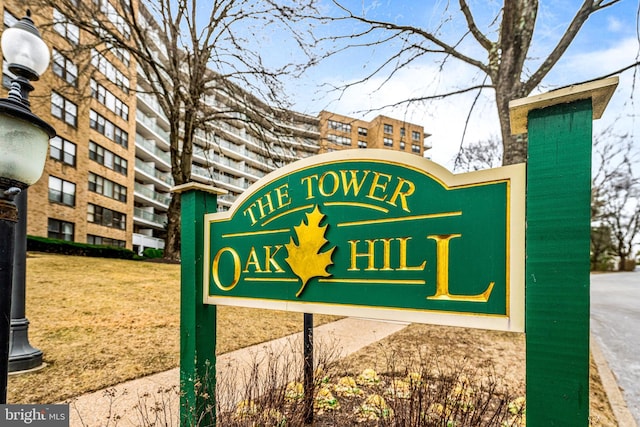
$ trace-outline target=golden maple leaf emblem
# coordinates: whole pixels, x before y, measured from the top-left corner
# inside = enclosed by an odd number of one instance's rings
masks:
[[[294,226],[294,230],[297,237],[298,243],[291,236],[289,244],[284,244],[288,252],[288,256],[285,260],[289,265],[294,273],[302,280],[302,286],[296,294],[296,298],[300,296],[309,280],[315,277],[328,277],[332,275],[326,271],[327,267],[333,264],[332,257],[335,247],[324,252],[320,253],[321,248],[329,241],[324,238],[327,226],[320,226],[320,223],[325,217],[316,206],[311,213],[306,213],[306,224],[303,219],[299,226]]]

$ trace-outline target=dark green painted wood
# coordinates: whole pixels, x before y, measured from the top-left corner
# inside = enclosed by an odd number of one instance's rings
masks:
[[[204,254],[203,237],[204,215],[217,210],[217,196],[205,192],[191,190],[182,194],[181,217],[181,342],[180,369],[181,401],[180,413],[182,426],[204,426],[215,425],[215,358],[216,336],[216,306],[203,305],[203,258]]]
[[[592,110],[591,99],[530,111],[528,119],[529,142],[527,171],[526,294],[526,353],[527,423],[528,427],[571,426],[588,426],[589,404],[589,263]]]
[[[411,167],[397,160],[361,159],[346,159],[341,161],[325,160],[311,166],[305,166],[254,187],[253,193],[245,196],[241,204],[235,206],[233,216],[223,213],[210,221],[211,249],[209,263],[214,271],[209,278],[209,296],[250,300],[316,303],[327,307],[343,305],[428,312],[468,313],[504,317],[508,314],[508,239],[509,185],[503,180],[448,188],[429,171]],[[321,237],[327,242],[318,252],[334,251],[327,271],[334,283],[321,282],[326,276],[313,276],[303,288],[287,259],[289,249],[285,246],[292,240],[298,242],[299,237],[294,230],[303,223],[315,207],[323,215],[322,224],[326,229]],[[491,281],[495,284],[488,302],[430,298],[437,293],[437,242],[428,236],[458,234],[451,242],[449,276],[452,295],[478,295],[485,291]],[[405,203],[392,196],[395,190],[407,191],[410,182],[412,190]],[[425,286],[384,282],[399,279],[425,282]],[[405,259],[400,261],[399,238],[407,238]],[[419,218],[431,213],[460,213],[438,218]],[[288,233],[244,234],[257,231],[292,230]],[[372,221],[367,225],[343,226],[356,221]],[[267,263],[267,248],[278,268]],[[256,282],[260,279],[287,279],[281,282]],[[365,256],[372,247],[374,263]],[[406,219],[402,221],[379,223],[390,218]],[[364,282],[374,283],[363,292]],[[280,204],[280,191],[287,195]],[[267,208],[257,208],[257,203],[264,203]],[[352,247],[360,256],[352,256]],[[401,263],[412,268],[400,268]],[[213,261],[219,256],[219,265]]]

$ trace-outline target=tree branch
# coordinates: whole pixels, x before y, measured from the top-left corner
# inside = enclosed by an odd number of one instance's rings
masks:
[[[445,93],[434,95],[429,96],[417,97],[407,99],[397,102],[384,105],[373,109],[356,111],[355,113],[366,113],[383,110],[387,108],[393,108],[398,107],[402,105],[433,100],[437,100],[478,90],[486,89],[490,88],[492,89],[495,87],[492,85],[487,85],[483,84],[474,86]]]
[[[461,10],[464,15],[469,29],[471,33],[478,42],[485,50],[490,51],[492,50],[494,45],[478,28],[476,24],[473,16],[466,0],[459,0]]]
[[[608,2],[601,0],[585,0],[571,22],[554,49],[546,58],[540,66],[524,84],[524,89],[526,93],[530,93],[534,88],[538,86],[543,79],[561,58],[575,38],[578,33],[586,21],[593,13],[611,6],[619,2],[619,0],[612,0]]]
[[[462,53],[432,33],[413,26],[400,25],[388,22],[380,21],[366,18],[363,16],[354,15],[350,10],[342,5],[336,0],[333,2],[349,16],[343,17],[349,20],[353,20],[369,26],[375,30],[402,32],[408,36],[412,35],[416,35],[421,37],[427,41],[432,43],[442,49],[443,52],[479,69],[488,74],[488,68],[486,64]]]

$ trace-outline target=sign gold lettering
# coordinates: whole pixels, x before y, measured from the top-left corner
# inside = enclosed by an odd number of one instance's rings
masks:
[[[255,225],[256,223],[272,213],[288,206],[291,204],[291,199],[288,192],[288,184],[284,184],[265,194],[250,205],[243,211],[244,216],[249,216],[252,225]],[[276,203],[274,206],[272,194],[275,194]]]
[[[436,241],[436,263],[437,267],[436,292],[434,295],[427,297],[427,299],[434,300],[462,301],[473,302],[487,302],[494,286],[495,282],[490,282],[487,288],[483,293],[475,295],[454,295],[449,293],[449,244],[452,239],[461,237],[461,234],[446,234],[442,235],[430,235],[426,238]]]
[[[340,196],[358,198],[361,192],[365,193],[364,197],[377,202],[384,202],[395,207],[400,206],[405,212],[411,212],[408,201],[415,191],[415,185],[411,180],[396,176],[397,184],[393,187],[393,175],[370,170],[342,169],[337,171],[327,171],[320,175],[316,174],[304,176],[300,181],[306,190],[305,195],[305,200],[314,200],[318,195],[327,198]],[[251,210],[248,214],[255,218]]]
[[[212,269],[212,274],[214,282],[218,288],[224,291],[229,291],[233,289],[239,282],[241,273],[240,268],[240,258],[237,252],[233,248],[229,247],[222,247],[216,254],[213,260]],[[232,282],[226,286],[222,284],[219,275],[219,271],[220,259],[222,255],[227,252],[232,255],[234,269],[233,278]]]
[[[377,172],[374,172],[373,180],[368,195],[367,193],[367,198],[383,202],[386,198],[386,191],[387,185],[391,179],[391,175]],[[376,192],[377,190],[381,190],[382,194],[377,196]],[[381,177],[384,179],[380,182]]]
[[[423,271],[426,265],[426,259],[419,266],[407,266],[407,243],[412,237],[406,237],[404,238],[391,238],[369,239],[365,240],[367,247],[367,252],[358,252],[358,245],[361,240],[352,240],[348,241],[350,248],[350,267],[347,271],[360,271],[357,265],[358,258],[367,258],[367,268],[363,271]],[[376,251],[376,242],[383,242],[383,264],[382,268],[375,267]],[[393,240],[399,242],[398,249],[398,264],[396,268],[391,266],[391,260],[392,244]]]
[[[358,196],[363,185],[367,177],[370,172],[369,170],[360,171],[356,170],[340,170],[340,175],[341,175],[344,194],[346,196],[348,196],[351,189],[353,189],[353,196],[356,197]],[[358,182],[358,172],[364,173]],[[351,178],[347,178],[347,173],[349,173],[350,177]]]

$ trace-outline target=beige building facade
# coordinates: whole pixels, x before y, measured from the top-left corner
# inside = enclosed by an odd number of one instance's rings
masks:
[[[135,65],[128,57],[112,49],[92,50],[79,55],[69,54],[78,43],[87,41],[80,29],[64,21],[62,14],[54,8],[40,9],[32,17],[52,53],[51,64],[40,80],[34,83],[35,89],[31,96],[32,110],[56,129],[57,135],[51,142],[43,175],[39,181],[28,189],[27,234],[87,243],[130,247],[133,228],[133,174],[130,168],[135,159],[135,90],[136,84]],[[1,2],[5,29],[25,15],[27,5],[20,1]],[[12,76],[3,61],[3,97],[7,92],[7,88]]]
[[[28,190],[27,234],[83,243],[124,247],[141,252],[146,248],[163,248],[166,218],[173,185],[169,148],[169,124],[133,58],[126,52],[98,43],[91,49],[75,53],[74,46],[87,42],[88,34],[68,22],[58,9],[40,9],[32,17],[52,53],[51,65],[35,86],[30,100],[33,112],[52,125],[58,134],[52,141],[42,178]],[[283,164],[319,153],[318,118],[289,111],[275,110],[238,88],[236,99],[216,89],[206,102],[220,111],[228,111],[240,102],[252,102],[252,108],[263,121],[247,122],[246,117],[236,114],[213,125],[214,131],[199,134],[194,145],[192,180],[227,190],[228,194],[219,198],[219,210],[225,210],[251,184]],[[28,4],[18,0],[0,0],[6,29],[25,15]],[[106,0],[95,0],[119,31],[128,31],[116,9]],[[12,76],[4,63],[2,96],[6,96]],[[287,131],[278,135],[273,135],[274,122]],[[153,45],[160,61],[165,48]]]
[[[425,140],[431,135],[424,132],[423,126],[381,115],[377,116],[371,122],[327,111],[323,111],[319,114],[320,124],[320,130],[321,152],[328,152],[346,149],[354,149],[377,148],[408,152],[422,157],[430,147]]]

